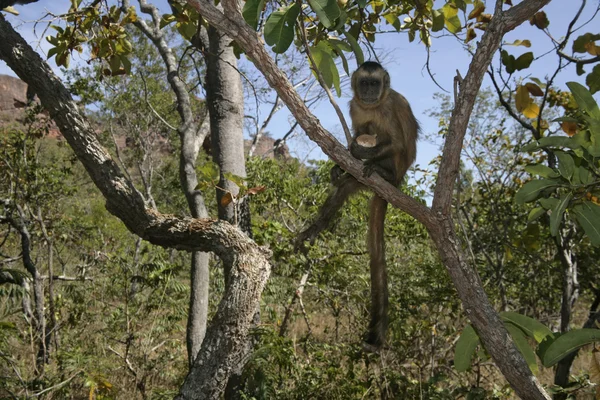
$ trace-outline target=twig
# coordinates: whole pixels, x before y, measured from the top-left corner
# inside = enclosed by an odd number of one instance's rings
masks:
[[[38,397],[47,392],[61,387],[68,383],[78,375],[83,372],[83,370],[79,370],[74,374],[70,377],[64,381],[45,389],[37,393],[32,395],[34,397]]]

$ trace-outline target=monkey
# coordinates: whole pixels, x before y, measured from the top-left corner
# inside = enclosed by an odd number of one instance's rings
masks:
[[[350,145],[351,154],[364,162],[363,173],[366,177],[376,172],[384,179],[396,187],[401,184],[408,169],[416,159],[416,144],[420,130],[420,126],[404,96],[390,88],[390,75],[378,62],[369,61],[364,63],[351,75],[351,87],[354,95],[350,102],[350,114],[353,131],[353,139]],[[384,237],[384,225],[388,202],[374,194],[370,202],[369,219],[367,237],[367,246],[370,258],[371,294],[370,321],[363,343],[363,348],[370,352],[376,352],[384,345],[388,324],[388,291]],[[319,233],[329,227],[340,208],[351,195],[367,188],[337,165],[331,169],[330,176],[334,188],[325,201],[313,223],[296,237],[296,248],[302,247],[305,240],[313,243]]]

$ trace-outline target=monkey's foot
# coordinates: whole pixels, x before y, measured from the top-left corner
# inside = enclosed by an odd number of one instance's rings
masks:
[[[376,344],[368,343],[364,340],[362,343],[362,348],[363,352],[376,354],[380,353],[383,348],[383,344]]]
[[[388,170],[376,164],[372,164],[368,163],[370,164],[365,164],[363,170],[363,176],[366,177],[370,177],[373,173],[377,173],[378,174],[385,180],[391,183],[394,179],[394,175]]]
[[[306,243],[308,241],[310,245],[314,244],[317,235],[314,230],[312,226],[300,233],[299,233],[294,241],[294,253],[299,251],[306,255],[308,249]]]

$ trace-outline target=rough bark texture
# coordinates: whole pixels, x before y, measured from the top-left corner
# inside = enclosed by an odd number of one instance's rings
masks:
[[[239,187],[224,176],[229,173],[242,178],[246,178],[243,131],[244,107],[243,90],[240,73],[237,69],[237,59],[234,53],[230,38],[210,25],[207,29],[201,28],[198,33],[206,65],[206,77],[205,82],[206,98],[210,119],[211,144],[213,160],[218,164],[220,172],[220,178],[216,191],[218,214],[219,218],[240,227],[248,236],[252,237],[249,206],[247,197],[243,199],[238,199]],[[238,363],[238,367],[227,383],[225,394],[225,398],[229,400],[237,398],[241,383],[241,374],[247,359],[250,355],[253,347],[249,337],[246,347],[245,356],[241,357]],[[229,285],[230,270],[224,269],[225,287]],[[223,202],[229,195],[238,201]]]
[[[514,29],[550,0],[525,0],[506,11],[502,11],[503,0],[497,2],[494,16],[480,42],[460,89],[447,136],[433,202],[432,210],[403,194],[378,176],[363,177],[361,163],[353,158],[339,142],[321,126],[302,101],[282,72],[277,67],[257,35],[243,20],[237,0],[222,0],[225,13],[219,11],[209,0],[188,0],[210,24],[234,39],[263,74],[307,134],[335,162],[392,204],[408,213],[426,226],[456,287],[466,312],[486,348],[519,397],[526,399],[550,399],[543,390],[512,342],[503,324],[486,296],[477,273],[474,268],[465,262],[450,216],[450,209],[453,189],[457,176],[461,150],[468,121],[485,72],[505,33]]]
[[[42,59],[4,19],[0,17],[0,58],[24,81],[33,88],[92,179],[106,199],[106,207],[114,215],[121,219],[129,230],[153,244],[188,251],[213,251],[231,271],[231,282],[205,337],[206,346],[202,347],[188,378],[182,389],[184,393],[191,391],[212,399],[223,390],[222,382],[227,380],[239,357],[243,352],[249,325],[259,304],[260,296],[270,273],[269,250],[259,247],[237,228],[226,222],[206,219],[183,218],[160,213],[145,207],[143,198],[131,182],[127,180],[107,151],[100,145],[88,121],[81,113],[65,87]]]
[[[199,35],[203,45],[207,69],[205,87],[210,119],[212,155],[214,160],[219,166],[221,174],[219,186],[216,190],[219,218],[238,225],[241,219],[236,210],[233,202],[226,204],[221,201],[229,191],[234,197],[238,195],[239,189],[236,184],[226,179],[223,174],[229,173],[244,178],[246,177],[244,150],[243,129],[244,106],[243,99],[243,92],[240,74],[237,69],[237,60],[231,46],[231,39],[213,27],[209,27],[204,35]]]

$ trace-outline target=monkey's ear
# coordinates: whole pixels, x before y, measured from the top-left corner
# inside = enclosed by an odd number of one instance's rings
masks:
[[[391,83],[390,80],[390,76],[388,72],[384,70],[385,71],[384,80],[384,86],[388,88],[389,88]]]

